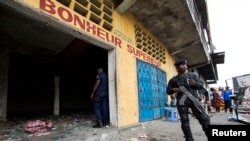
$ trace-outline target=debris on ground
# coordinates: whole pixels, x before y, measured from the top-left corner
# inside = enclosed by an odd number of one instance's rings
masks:
[[[52,121],[46,121],[36,120],[34,121],[30,121],[25,124],[24,129],[25,131],[29,133],[33,133],[34,135],[38,135],[36,134],[47,132],[51,130],[52,128]]]

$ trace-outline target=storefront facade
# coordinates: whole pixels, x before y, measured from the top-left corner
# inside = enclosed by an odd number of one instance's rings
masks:
[[[6,22],[2,22],[0,26],[8,26],[4,31],[5,35],[1,35],[2,39],[1,44],[5,46],[4,50],[7,50],[2,57],[5,63],[1,63],[2,72],[6,72],[1,79],[3,83],[0,116],[6,118],[10,114],[15,114],[18,110],[15,99],[18,90],[12,90],[15,88],[26,92],[27,90],[21,89],[19,83],[14,81],[18,78],[23,80],[27,77],[21,79],[22,74],[30,75],[30,73],[36,71],[41,75],[34,75],[40,80],[44,80],[44,77],[49,77],[44,84],[36,82],[39,86],[33,84],[34,91],[46,87],[44,92],[49,92],[46,97],[49,106],[42,108],[34,104],[36,108],[30,109],[28,105],[26,112],[39,111],[37,112],[46,111],[55,115],[61,114],[62,109],[69,111],[73,109],[87,110],[90,104],[81,105],[77,99],[83,99],[84,103],[88,103],[94,77],[89,78],[89,75],[95,75],[95,67],[101,64],[105,69],[109,77],[109,102],[110,120],[111,126],[118,127],[122,127],[134,125],[142,122],[157,119],[165,116],[164,106],[168,101],[166,94],[166,88],[168,80],[176,74],[173,64],[176,58],[169,53],[165,44],[163,44],[129,12],[121,14],[117,12],[112,2],[108,0],[23,0],[19,1],[7,1],[2,4],[3,14]],[[38,67],[32,63],[31,59],[27,59],[30,63],[26,64],[31,68],[38,68],[28,73],[15,73],[15,68],[21,69],[25,63],[20,63],[18,55],[13,56],[11,52],[29,54],[38,58]],[[8,24],[9,21],[16,22],[25,23],[25,27],[18,27],[17,24]],[[44,71],[40,64],[47,64],[44,62],[50,62]],[[43,49],[47,49],[40,56],[35,54]],[[19,14],[23,17],[21,21],[13,16]],[[11,12],[16,13],[7,15],[3,13]],[[33,20],[38,26],[33,26]],[[21,43],[23,47],[20,47],[17,41]],[[82,92],[86,96],[80,96]],[[29,80],[34,77],[31,75]],[[82,106],[87,108],[81,109]],[[19,34],[23,32],[23,36]],[[42,91],[39,95],[43,95]]]

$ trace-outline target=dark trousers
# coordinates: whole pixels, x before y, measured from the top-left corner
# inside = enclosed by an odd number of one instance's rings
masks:
[[[208,112],[211,112],[211,106],[209,105],[207,105],[207,108]]]
[[[218,107],[215,107],[216,112],[220,112],[220,106],[216,106]]]
[[[97,122],[98,121],[108,121],[108,116],[109,118],[108,113],[109,115],[108,110],[108,96],[106,91],[98,91],[99,100],[95,101],[94,102],[94,110]]]
[[[208,132],[208,127],[210,123],[210,118],[207,117],[198,110],[191,101],[187,98],[184,103],[184,105],[179,105],[179,102],[177,102],[177,107],[179,114],[181,122],[181,127],[186,139],[186,141],[194,141],[194,140],[191,129],[189,124],[189,117],[188,113],[189,107],[192,111],[192,112],[199,122],[201,124],[202,128],[208,138],[209,133]]]
[[[229,109],[230,113],[232,113],[231,100],[224,100],[224,109],[227,114],[227,110]]]

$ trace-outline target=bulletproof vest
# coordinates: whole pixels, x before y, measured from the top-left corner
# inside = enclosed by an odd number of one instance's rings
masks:
[[[189,90],[190,93],[197,98],[199,98],[198,94],[198,90],[196,90],[196,89],[189,86],[189,79],[196,79],[193,77],[195,76],[189,73],[184,73],[184,74],[180,76],[176,76],[177,84],[179,88],[179,86],[183,86],[188,90]],[[182,94],[183,93],[176,95],[179,96],[177,95],[181,96]]]

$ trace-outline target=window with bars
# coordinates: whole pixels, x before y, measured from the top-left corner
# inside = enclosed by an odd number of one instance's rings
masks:
[[[139,50],[140,49],[157,60],[163,63],[164,64],[166,63],[165,50],[158,42],[153,39],[151,35],[150,35],[144,31],[139,26],[135,25],[136,44],[136,46]]]
[[[68,7],[86,18],[95,23],[101,26],[107,30],[110,31],[113,29],[113,10],[114,6],[112,2],[109,0],[56,0],[65,6]]]

